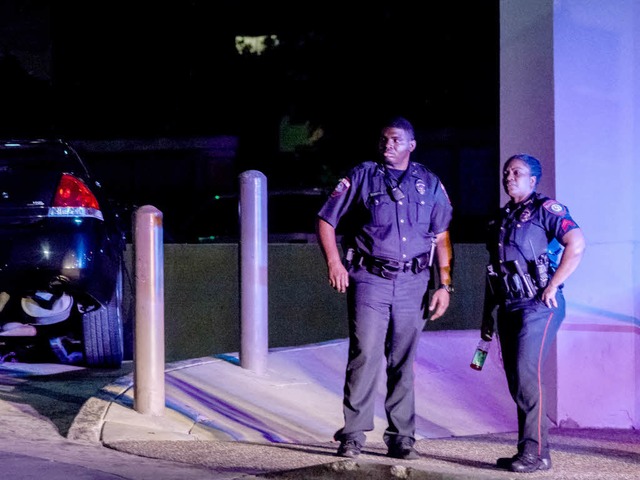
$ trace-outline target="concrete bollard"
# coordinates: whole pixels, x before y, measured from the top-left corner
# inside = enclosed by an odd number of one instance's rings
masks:
[[[165,409],[165,380],[164,307],[164,273],[162,213],[154,207],[147,205],[141,207],[135,212],[134,241],[135,301],[134,370],[133,374],[134,384],[134,408],[137,412],[154,416],[163,416]]]
[[[240,366],[259,374],[263,374],[267,367],[268,343],[268,247],[267,224],[267,178],[259,171],[250,170],[240,174],[240,204],[241,208],[240,221],[240,311],[241,333]]]

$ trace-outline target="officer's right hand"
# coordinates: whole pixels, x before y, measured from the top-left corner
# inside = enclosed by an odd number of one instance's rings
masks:
[[[485,340],[490,341],[492,338],[494,331],[494,320],[493,316],[489,315],[485,315],[483,318],[480,330],[481,338]]]
[[[482,339],[487,341],[491,341],[493,336],[493,330],[492,328],[484,327],[484,325],[481,329],[481,337]]]
[[[330,285],[336,290],[341,293],[345,293],[349,284],[349,276],[347,271],[345,267],[341,261],[328,262],[328,276]]]

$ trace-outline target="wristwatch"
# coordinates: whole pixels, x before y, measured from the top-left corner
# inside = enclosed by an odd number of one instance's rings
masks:
[[[443,289],[449,293],[450,294],[454,293],[454,288],[452,284],[440,284],[438,288],[439,289]]]

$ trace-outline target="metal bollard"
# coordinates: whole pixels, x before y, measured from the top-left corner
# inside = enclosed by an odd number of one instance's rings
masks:
[[[267,225],[267,178],[259,171],[251,170],[240,174],[240,205],[241,209],[240,220],[240,295],[241,335],[240,366],[261,375],[265,372],[268,352],[268,248]]]
[[[164,312],[164,274],[162,213],[154,207],[146,205],[139,208],[135,213],[134,243],[135,273],[135,319],[134,370],[133,374],[134,384],[134,409],[141,414],[149,414],[155,416],[163,416],[165,408],[165,377]]]

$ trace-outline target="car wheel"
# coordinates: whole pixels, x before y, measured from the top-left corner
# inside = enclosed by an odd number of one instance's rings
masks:
[[[107,305],[82,313],[83,342],[84,348],[85,362],[88,367],[101,368],[120,368],[123,360],[123,330],[122,313],[123,291],[123,267],[121,267],[118,274],[116,285],[112,298]]]

